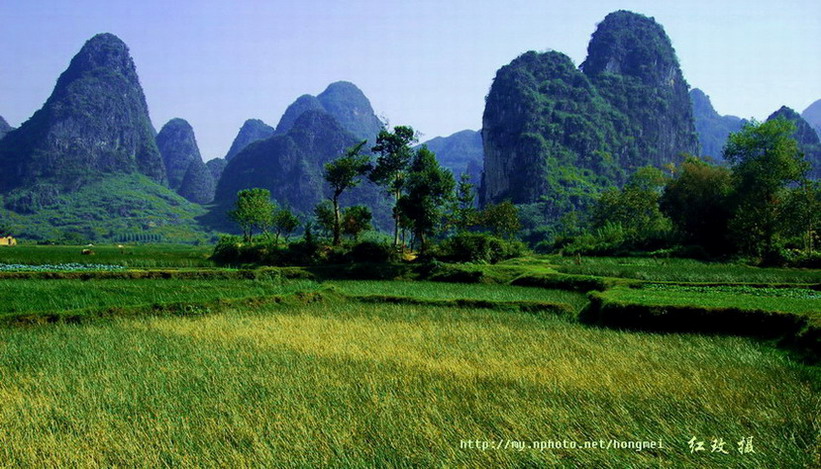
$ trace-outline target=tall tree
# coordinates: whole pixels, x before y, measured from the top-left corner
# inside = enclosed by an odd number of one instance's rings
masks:
[[[418,140],[412,127],[408,126],[395,126],[393,132],[382,130],[377,137],[376,144],[371,150],[377,154],[376,164],[370,174],[371,181],[386,187],[387,191],[393,196],[395,204],[393,213],[394,221],[394,246],[399,245],[399,228],[401,215],[398,209],[398,204],[404,186],[407,169],[413,155],[411,145]]]
[[[420,251],[423,255],[427,250],[429,236],[433,235],[438,224],[442,217],[442,210],[445,204],[452,195],[455,185],[453,174],[440,166],[433,152],[423,146],[416,151],[407,175],[406,187],[407,193],[400,198],[398,205],[399,211],[411,221],[414,237],[421,245]]]
[[[690,156],[686,159],[675,172],[678,176],[668,182],[664,189],[660,202],[660,208],[673,222],[679,234],[685,242],[701,246],[707,251],[713,254],[729,251],[727,226],[731,215],[729,200],[732,190],[731,172],[725,167],[712,165],[698,158]]]
[[[371,169],[369,156],[361,154],[361,150],[368,141],[364,140],[347,150],[344,156],[325,164],[324,170],[324,177],[331,187],[331,194],[330,198],[333,205],[334,219],[333,224],[333,245],[337,246],[341,243],[340,213],[339,200],[344,191],[359,185],[362,176]]]
[[[275,207],[270,197],[270,191],[266,189],[255,188],[238,191],[235,203],[235,208],[228,212],[228,216],[239,225],[242,231],[246,242],[252,241],[255,228],[265,232],[270,228],[273,220],[273,212]]]
[[[456,194],[453,206],[450,223],[455,227],[458,232],[466,231],[469,227],[475,224],[477,216],[477,211],[475,206],[476,194],[469,174],[466,172],[461,174],[456,190]]]
[[[299,219],[288,209],[283,207],[275,210],[273,217],[273,225],[275,233],[275,243],[278,243],[279,237],[281,234],[284,238],[286,243],[288,242],[288,237],[299,225]]]
[[[794,124],[784,119],[775,119],[764,123],[753,122],[744,126],[741,131],[730,135],[724,150],[724,157],[730,162],[733,172],[734,199],[733,204],[733,216],[730,222],[730,230],[741,251],[748,255],[768,257],[777,251],[777,244],[786,227],[780,222],[788,193],[787,186],[801,180],[809,169],[795,139],[791,137],[795,130]]]
[[[365,231],[372,229],[371,221],[372,219],[372,213],[366,206],[360,205],[355,205],[346,208],[342,214],[342,230],[344,234],[351,236],[356,243],[360,234]]]

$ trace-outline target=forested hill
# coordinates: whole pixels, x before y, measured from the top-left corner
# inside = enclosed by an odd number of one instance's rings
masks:
[[[481,194],[484,203],[510,200],[521,205],[544,201],[549,209],[548,218],[555,218],[566,211],[586,208],[603,188],[622,184],[636,168],[649,164],[659,166],[676,161],[681,153],[697,153],[698,144],[687,87],[672,46],[662,27],[651,18],[620,10],[609,15],[600,23],[589,44],[587,58],[579,69],[566,55],[554,51],[525,53],[498,71],[487,99],[483,118],[484,180]]]

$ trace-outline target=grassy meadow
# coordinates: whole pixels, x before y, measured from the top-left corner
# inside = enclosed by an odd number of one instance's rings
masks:
[[[561,258],[546,256],[519,259],[500,265],[439,266],[427,279],[411,269],[395,269],[401,279],[377,280],[341,279],[327,269],[268,269],[252,275],[211,266],[206,248],[175,246],[138,246],[130,256],[116,247],[100,247],[91,262],[125,267],[115,272],[18,276],[0,279],[0,467],[587,467],[618,468],[671,467],[812,467],[821,463],[821,372],[816,362],[769,342],[733,334],[654,333],[634,327],[627,331],[583,321],[592,307],[623,304],[637,318],[671,308],[704,316],[724,310],[811,318],[810,335],[819,331],[819,271],[796,269],[753,269],[749,267],[671,259],[666,266],[652,259]],[[79,262],[79,247],[20,246],[0,251],[0,263],[55,264]],[[566,442],[662,442],[657,448],[555,448]],[[546,288],[509,285],[522,275],[545,280]],[[541,315],[513,305],[560,305]],[[753,452],[738,453],[737,441],[752,437]],[[688,441],[704,441],[705,452],[692,452]],[[727,454],[711,450],[711,441],[722,439]],[[183,314],[164,314],[162,306],[179,305]],[[816,353],[818,343],[803,341]],[[368,272],[367,266],[343,272]],[[477,283],[452,283],[461,277]],[[738,284],[773,283],[771,287]]]
[[[216,466],[233,467],[273,465],[355,467],[505,467],[538,466],[591,467],[799,467],[812,465],[817,438],[818,388],[810,370],[787,359],[781,352],[746,339],[626,333],[515,313],[399,305],[318,304],[229,311],[196,318],[120,318],[82,325],[59,324],[33,329],[0,329],[0,459],[9,466],[98,467]],[[483,450],[463,448],[463,440],[499,441],[592,440],[661,440],[663,448],[651,450]],[[700,439],[724,438],[729,454],[689,453],[688,441],[694,436]],[[738,454],[735,441],[752,436],[756,453]]]

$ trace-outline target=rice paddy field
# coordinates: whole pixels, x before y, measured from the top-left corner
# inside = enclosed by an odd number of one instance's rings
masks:
[[[817,363],[773,342],[741,334],[654,333],[648,330],[606,327],[582,320],[598,297],[632,308],[704,308],[704,314],[728,309],[759,314],[777,313],[808,321],[802,333],[812,336],[821,304],[816,285],[819,271],[776,269],[753,273],[756,283],[767,277],[779,287],[743,285],[743,266],[692,266],[714,277],[701,283],[668,283],[676,274],[647,273],[653,281],[597,291],[514,286],[501,283],[445,283],[416,278],[388,280],[328,280],[306,274],[297,279],[274,275],[257,278],[125,278],[96,276],[0,279],[0,317],[55,315],[48,323],[0,321],[0,467],[574,467],[631,468],[657,467],[819,467],[821,438],[821,376]],[[534,258],[503,265],[505,280],[517,269],[528,275],[595,275],[591,272],[557,273],[578,264],[550,258]],[[193,268],[180,250],[166,258],[164,269]],[[533,314],[530,304],[561,305],[573,314]],[[184,305],[183,314],[161,314],[156,307],[171,304]],[[69,260],[40,253],[41,265]],[[582,260],[601,267],[600,274],[611,274],[605,260]],[[59,312],[73,312],[74,320],[61,320]]]

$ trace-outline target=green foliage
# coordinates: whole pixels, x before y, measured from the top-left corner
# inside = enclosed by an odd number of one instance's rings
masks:
[[[420,244],[420,254],[426,254],[428,247],[429,237],[435,234],[442,220],[444,207],[452,195],[455,184],[452,173],[440,166],[433,153],[424,145],[416,151],[407,174],[407,179],[405,186],[407,193],[400,198],[397,205],[399,212],[410,221],[415,238]]]
[[[441,242],[432,253],[432,258],[446,262],[458,262],[489,263],[494,264],[503,260],[521,256],[526,252],[523,243],[513,240],[507,240],[481,233],[460,233]]]
[[[491,231],[494,236],[512,240],[516,235],[521,227],[517,207],[509,201],[504,201],[497,204],[488,204],[478,215],[478,219],[479,225]]]
[[[712,254],[727,253],[731,248],[728,244],[727,229],[731,214],[730,197],[732,190],[731,172],[725,167],[711,165],[695,157],[689,157],[679,166],[677,176],[666,185],[660,203],[661,211],[671,219],[685,243],[699,245]]]
[[[275,208],[273,216],[273,226],[275,234],[275,242],[278,243],[280,234],[284,237],[286,243],[288,242],[288,238],[291,233],[297,229],[300,223],[297,217],[288,209],[283,207],[284,208]]]
[[[272,226],[275,207],[270,198],[270,190],[259,188],[240,190],[236,198],[234,209],[228,212],[228,217],[240,226],[246,242],[251,242],[253,235],[255,228],[265,233]]]
[[[787,192],[786,184],[799,181],[808,168],[798,148],[797,143],[791,136],[796,128],[792,123],[783,119],[776,119],[760,124],[754,122],[745,126],[741,131],[730,136],[723,155],[732,164],[734,189],[733,212],[729,225],[732,236],[742,253],[758,257],[774,256],[785,230],[778,222],[781,217]]]
[[[358,186],[360,182],[360,178],[372,169],[369,156],[361,154],[361,150],[368,141],[364,140],[345,151],[345,155],[324,165],[324,178],[331,187],[333,210],[334,215],[332,228],[333,236],[333,245],[338,246],[341,241],[341,226],[339,200],[340,196],[348,189]]]
[[[76,191],[56,193],[46,205],[45,198],[38,196],[41,204],[31,213],[22,213],[0,208],[0,214],[18,239],[47,242],[70,241],[66,236],[74,237],[76,242],[102,241],[177,242],[195,242],[209,239],[212,235],[199,224],[198,219],[206,212],[201,206],[191,203],[169,189],[142,175],[130,174],[104,177],[90,181]],[[42,183],[29,189],[12,191],[6,199],[14,198],[23,191],[36,191],[44,195],[47,187],[57,187]]]
[[[332,235],[334,231],[335,221],[335,213],[334,208],[331,202],[327,200],[324,200],[314,207],[314,216],[316,221],[316,225],[323,233]]]
[[[359,263],[385,263],[396,262],[400,260],[399,254],[395,248],[387,244],[371,241],[364,241],[356,244],[351,247],[347,255],[350,262]]]
[[[360,205],[357,205],[345,208],[342,214],[341,227],[342,233],[351,237],[355,243],[358,241],[360,235],[364,232],[372,229],[371,221],[372,219],[372,213],[367,207]]]
[[[385,187],[394,198],[395,203],[393,212],[394,222],[394,246],[399,244],[399,228],[401,216],[398,207],[405,179],[405,174],[413,156],[411,145],[417,141],[414,129],[409,126],[395,126],[393,132],[384,129],[379,132],[376,140],[376,144],[371,150],[378,155],[375,165],[369,174],[369,178],[372,182]]]

